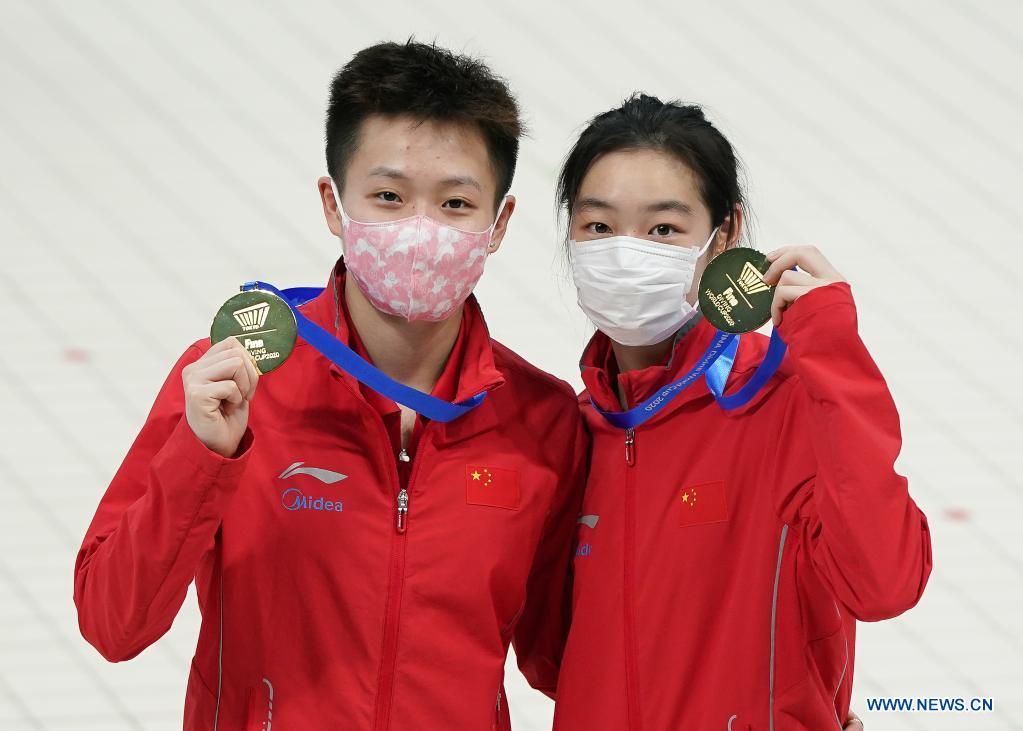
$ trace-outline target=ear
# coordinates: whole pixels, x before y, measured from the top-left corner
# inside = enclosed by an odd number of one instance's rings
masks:
[[[492,255],[496,253],[500,247],[507,229],[508,222],[513,214],[516,204],[515,196],[511,195],[507,195],[504,200],[504,205],[496,221],[490,244],[488,248],[488,254]]]
[[[338,209],[331,184],[331,178],[327,176],[322,176],[317,181],[317,185],[326,222],[330,231],[334,236],[339,237],[342,235],[339,219]]]
[[[711,248],[711,258],[721,253],[738,245],[743,230],[744,222],[743,210],[741,205],[735,204],[731,213],[721,225]]]

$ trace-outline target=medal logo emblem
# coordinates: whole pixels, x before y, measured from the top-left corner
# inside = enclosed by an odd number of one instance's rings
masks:
[[[255,330],[261,327],[265,324],[271,306],[267,302],[263,302],[255,305],[238,310],[232,313],[234,318],[245,332]]]

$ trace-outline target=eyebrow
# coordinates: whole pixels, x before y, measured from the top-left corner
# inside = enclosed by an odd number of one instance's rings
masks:
[[[694,214],[693,206],[680,200],[670,199],[655,202],[645,207],[648,212],[674,211],[684,215],[690,216]],[[616,210],[615,206],[604,200],[592,197],[578,199],[572,210],[577,212],[584,210]]]
[[[471,176],[464,175],[462,176],[455,176],[444,179],[441,183],[444,185],[449,186],[464,185],[476,188],[478,191],[483,192],[483,188],[480,182]]]
[[[379,176],[400,179],[407,179],[407,176],[400,170],[384,166],[379,166],[370,170],[368,174],[371,176]]]
[[[606,201],[596,198],[591,197],[579,198],[573,207],[574,211],[590,210],[594,209],[607,210],[613,210],[616,208]]]
[[[647,210],[651,212],[674,211],[687,216],[694,215],[693,207],[687,203],[679,200],[662,200],[647,206]]]
[[[441,181],[441,185],[448,186],[466,185],[475,188],[481,192],[483,192],[482,184],[476,179],[467,175],[455,175],[447,178]],[[378,176],[403,180],[408,180],[408,176],[401,170],[384,166],[378,166],[369,171],[369,176]]]

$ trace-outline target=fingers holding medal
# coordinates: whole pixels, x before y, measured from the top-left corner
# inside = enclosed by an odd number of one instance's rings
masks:
[[[215,344],[197,360],[185,366],[182,372],[185,417],[194,434],[208,449],[228,458],[235,454],[246,429],[249,405],[257,388],[259,372],[249,354],[237,339],[229,337]]]
[[[748,248],[732,248],[715,257],[707,266],[701,278],[699,296],[701,311],[711,324],[723,332],[744,333],[758,329],[770,320],[776,327],[780,324],[784,310],[800,297],[818,287],[845,280],[815,246],[792,246],[778,249],[767,254]]]
[[[767,254],[766,259],[771,265],[764,275],[764,281],[776,287],[771,310],[771,317],[775,327],[781,323],[783,312],[795,301],[813,289],[846,280],[815,246],[790,246],[777,249]]]

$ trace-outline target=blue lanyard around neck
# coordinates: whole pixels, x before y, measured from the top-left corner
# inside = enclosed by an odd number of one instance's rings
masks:
[[[353,350],[326,330],[306,317],[298,310],[298,306],[318,296],[323,292],[323,288],[309,287],[299,287],[281,290],[270,284],[260,281],[250,281],[241,286],[243,290],[258,289],[268,291],[280,297],[289,305],[296,319],[298,332],[306,342],[340,368],[368,387],[402,405],[434,421],[449,422],[467,413],[480,404],[488,394],[484,391],[461,403],[452,403],[405,385],[391,378],[360,356]]]
[[[591,398],[592,407],[613,426],[623,429],[635,428],[651,418],[666,406],[684,390],[701,377],[705,376],[708,387],[720,407],[726,410],[735,409],[749,403],[781,365],[787,347],[776,329],[772,333],[768,349],[764,359],[748,382],[733,394],[725,395],[724,388],[732,368],[740,340],[740,335],[718,331],[708,348],[690,371],[681,378],[663,388],[643,403],[631,409],[620,412],[602,410]]]

